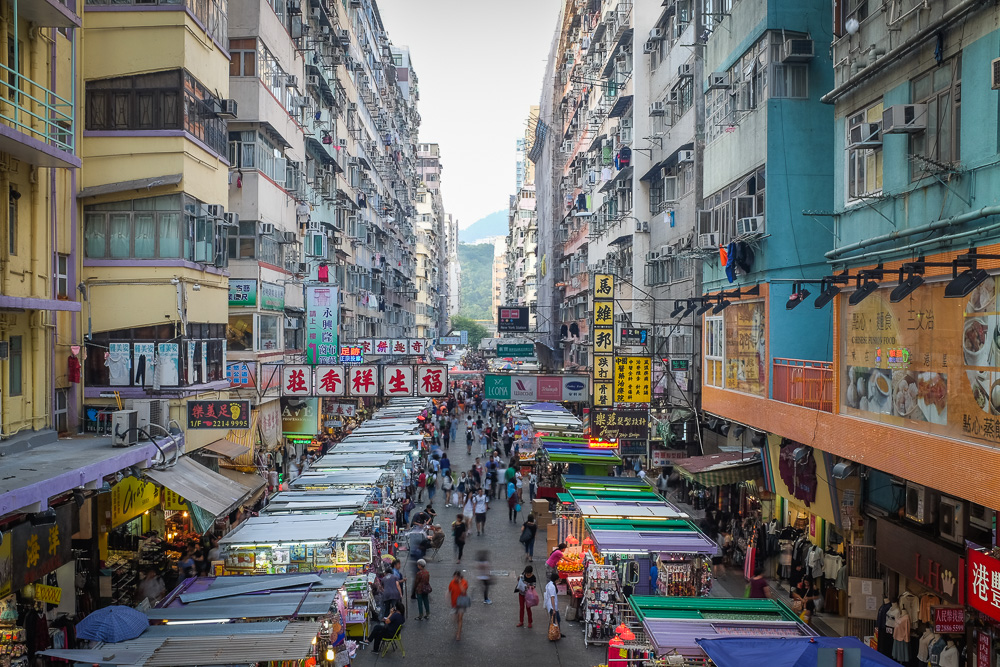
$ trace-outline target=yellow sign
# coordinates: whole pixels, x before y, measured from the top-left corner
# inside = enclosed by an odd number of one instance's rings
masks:
[[[605,301],[595,300],[594,304],[593,319],[593,327],[614,327],[614,301]]]
[[[163,491],[164,509],[174,511],[185,511],[189,510],[186,500],[170,489],[164,488]]]
[[[760,395],[767,395],[767,341],[765,323],[765,304],[761,302],[736,303],[725,311],[725,342],[726,388],[742,392]]]
[[[610,274],[595,274],[594,279],[594,296],[595,300],[604,299],[614,299],[614,276]]]
[[[613,405],[614,383],[605,381],[594,381],[594,392],[593,405],[596,407],[610,407]]]
[[[652,358],[639,356],[615,356],[614,399],[615,403],[647,403],[651,402],[652,376]]]
[[[160,500],[159,487],[154,483],[146,482],[135,477],[126,477],[120,482],[113,486],[111,492],[112,518],[112,527],[115,527],[140,515],[146,511],[158,505]]]
[[[62,590],[60,587],[38,584],[34,586],[34,598],[36,602],[41,602],[55,605],[59,605],[61,601]]]
[[[613,381],[613,355],[594,355],[594,366],[593,377],[595,381],[600,380]]]
[[[593,328],[594,354],[605,353],[612,353],[614,348],[613,344],[614,338],[614,330],[610,328]]]

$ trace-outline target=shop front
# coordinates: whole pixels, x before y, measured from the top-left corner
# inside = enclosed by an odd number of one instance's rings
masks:
[[[148,568],[154,568],[170,586],[176,579],[176,574],[171,569],[171,563],[175,563],[181,556],[178,550],[171,552],[165,524],[165,515],[161,502],[161,488],[153,482],[129,475],[112,485],[109,493],[96,495],[100,528],[98,532],[99,552],[103,565],[100,577],[100,597],[103,604],[133,604],[142,571]],[[153,531],[163,539],[151,538]]]

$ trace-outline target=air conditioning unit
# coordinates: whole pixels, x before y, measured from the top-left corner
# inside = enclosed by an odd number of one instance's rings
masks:
[[[649,37],[650,40],[660,40],[664,39],[665,31],[661,28],[654,28],[650,30]]]
[[[642,221],[636,220],[636,229],[635,227],[637,233],[649,233],[649,221]]]
[[[670,245],[662,245],[659,249],[659,254],[661,258],[665,258],[670,257],[676,254],[676,246]]]
[[[260,225],[260,236],[272,236],[275,232],[275,226],[273,223],[262,222]]]
[[[572,141],[564,141],[561,146],[561,153],[568,153],[572,152]]]
[[[288,13],[294,15],[301,14],[301,0],[288,0],[287,5],[287,9]]]
[[[898,134],[917,133],[925,130],[927,126],[927,104],[904,104],[891,106],[883,110],[882,134]]]
[[[298,108],[303,108],[308,107],[312,105],[312,98],[305,96],[294,96],[293,99],[293,105]]]
[[[339,145],[342,149],[347,147],[347,140],[346,138],[343,138],[339,139]]]
[[[138,413],[134,410],[119,410],[112,413],[112,428],[111,433],[114,447],[127,447],[136,445],[138,441],[138,435],[137,431],[138,423]]]
[[[356,112],[358,109],[357,103],[351,102],[352,103],[348,103],[348,111],[351,112]]]
[[[296,75],[289,74],[285,76],[285,85],[288,87],[298,87],[298,80]]]
[[[150,423],[167,430],[169,418],[169,400],[163,399],[130,399],[125,402],[126,410],[134,410],[137,414],[137,428],[145,433],[138,434],[144,438],[148,435],[152,439],[162,435],[162,432],[156,433],[150,430]]]
[[[238,107],[236,99],[223,99],[219,102],[221,108],[217,115],[223,118],[233,119],[237,118],[237,109]]]
[[[971,525],[986,531],[992,531],[993,527],[993,510],[981,505],[973,503],[969,503],[969,514],[968,518]]]
[[[799,62],[807,62],[815,56],[813,39],[793,38],[784,41],[782,56],[782,62],[788,63]]]
[[[933,509],[931,503],[931,491],[922,485],[907,481],[906,485],[905,508],[905,512],[906,518],[914,522],[922,524],[930,524],[933,520]]]
[[[221,218],[224,213],[224,206],[216,204],[207,204],[207,210],[208,216],[215,218]]]
[[[655,101],[650,104],[649,113],[650,116],[660,116],[664,115],[665,111],[665,104],[661,101]]]
[[[657,252],[653,251],[646,254],[646,259],[647,263],[651,263],[659,260],[661,255]]]
[[[728,90],[731,86],[730,72],[712,72],[709,77],[709,83],[708,90]]]
[[[705,249],[714,249],[718,248],[719,235],[714,232],[712,233],[705,233],[699,234],[698,241],[699,247]]]
[[[309,75],[307,78],[307,86],[320,87],[320,75]]]
[[[317,232],[321,231],[322,227],[322,223],[317,220],[310,220],[306,222],[306,230],[308,231]]]
[[[679,150],[677,156],[678,154],[678,163],[689,163],[694,161],[694,150]]]
[[[849,135],[849,143],[851,148],[877,147],[882,145],[881,132],[881,123],[861,123],[850,128]]]
[[[309,231],[306,236],[305,250],[306,255],[316,257],[326,257],[328,253],[328,239],[325,233],[321,231]]]
[[[1000,58],[991,60],[991,87],[994,91],[1000,89]]]
[[[688,78],[693,77],[694,73],[694,65],[690,63],[683,63],[678,68],[678,78]]]
[[[296,232],[292,231],[284,231],[282,237],[282,241],[286,244],[295,244],[297,241],[297,236]]]
[[[751,217],[741,218],[736,221],[736,230],[737,236],[742,236],[748,234],[759,233],[763,233],[764,229],[764,216],[753,216]]]
[[[658,49],[658,45],[656,41],[651,40],[645,42],[643,48],[643,53],[648,54],[655,53]]]
[[[345,29],[337,29],[337,35],[338,39],[341,43],[346,45],[350,43],[350,34],[349,30]]]
[[[939,523],[939,531],[942,538],[958,544],[964,544],[964,527],[965,517],[964,502],[958,499],[942,496],[940,500]]]

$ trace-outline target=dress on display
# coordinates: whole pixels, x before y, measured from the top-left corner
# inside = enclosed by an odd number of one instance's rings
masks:
[[[892,658],[898,662],[905,664],[909,662],[910,658],[910,616],[904,611],[897,621],[893,630],[893,639]]]

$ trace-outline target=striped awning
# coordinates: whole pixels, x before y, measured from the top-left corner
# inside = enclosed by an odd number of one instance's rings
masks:
[[[237,457],[232,458],[233,463],[240,468],[255,468],[254,453],[257,436],[260,413],[260,408],[253,408],[251,412],[250,426],[248,429],[230,430],[225,439],[244,447],[245,451]]]
[[[748,480],[755,480],[763,477],[763,469],[758,454],[748,456],[739,452],[712,455],[691,457],[672,461],[675,470],[683,477],[704,487],[713,487],[738,483]]]

